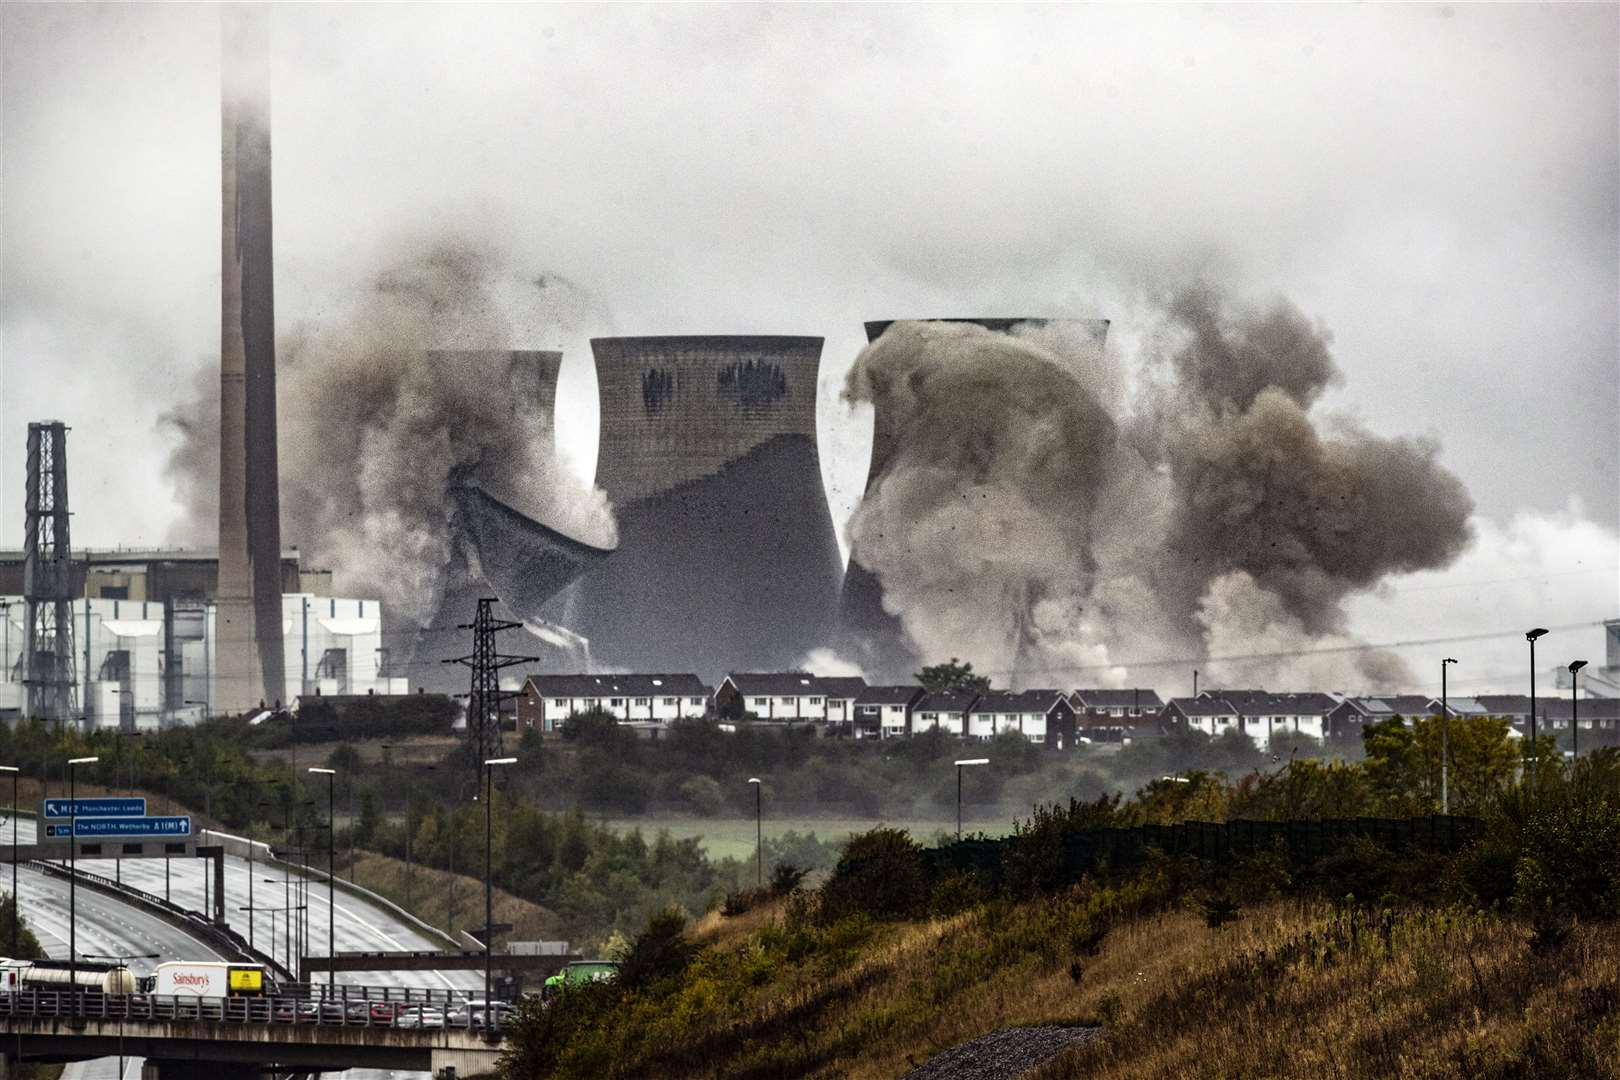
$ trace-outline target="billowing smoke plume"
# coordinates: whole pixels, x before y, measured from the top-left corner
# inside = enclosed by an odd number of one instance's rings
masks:
[[[1346,648],[1344,600],[1392,574],[1445,565],[1466,547],[1471,501],[1459,481],[1437,464],[1435,444],[1377,437],[1344,420],[1323,420],[1308,410],[1337,374],[1327,335],[1282,301],[1265,310],[1233,310],[1214,289],[1184,290],[1167,306],[1165,327],[1143,360],[1132,392],[1119,363],[1082,339],[1065,340],[1059,323],[1001,334],[964,324],[898,323],[863,352],[850,376],[846,394],[884,410],[899,430],[896,453],[850,523],[852,548],[882,582],[885,601],[925,660],[958,655],[1014,685],[1150,685],[1167,675],[1150,661],[1324,650],[1304,661],[1275,656],[1206,669],[1211,680],[1360,688],[1401,681],[1398,659]]]
[[[382,598],[392,618],[424,623],[431,617],[443,576],[462,542],[448,491],[455,482],[474,483],[535,520],[589,544],[612,546],[616,530],[602,493],[584,489],[554,454],[550,417],[522,407],[502,351],[558,341],[585,303],[576,289],[553,277],[520,277],[492,251],[442,243],[396,260],[349,313],[283,334],[278,371],[282,536],[302,549],[304,565],[333,570],[336,588],[347,595]],[[163,419],[182,434],[169,468],[190,508],[189,534],[207,543],[217,529],[217,375],[200,376],[198,400]]]

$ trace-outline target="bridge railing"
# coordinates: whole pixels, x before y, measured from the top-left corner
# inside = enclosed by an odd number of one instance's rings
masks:
[[[446,992],[377,987],[343,987],[349,991],[370,991],[352,996],[296,993],[261,996],[220,997],[146,994],[107,994],[81,989],[28,989],[0,992],[0,1018],[70,1018],[132,1022],[190,1022],[292,1026],[363,1027],[414,1030],[462,1029],[499,1035],[512,1023],[510,1008],[499,1003],[491,1015],[480,1003],[441,998],[429,1000],[428,994]]]

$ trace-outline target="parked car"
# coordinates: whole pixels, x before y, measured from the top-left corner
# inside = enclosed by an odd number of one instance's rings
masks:
[[[396,1010],[394,1022],[395,1026],[408,1029],[425,1029],[442,1028],[446,1026],[446,1012],[438,1006],[412,1005],[403,1005]]]
[[[398,1014],[403,1007],[400,1003],[386,1001],[370,1002],[369,1013],[369,1018],[372,1023],[389,1024],[396,1023]]]

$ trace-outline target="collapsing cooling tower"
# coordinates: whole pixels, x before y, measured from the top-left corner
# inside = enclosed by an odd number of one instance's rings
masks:
[[[451,478],[451,553],[428,626],[417,628],[400,625],[389,635],[391,655],[401,649],[410,654],[409,672],[412,685],[445,692],[465,692],[467,683],[466,668],[439,663],[440,659],[464,655],[472,638],[458,626],[472,620],[479,599],[491,597],[501,600],[509,616],[532,621],[546,601],[611,551],[574,540],[534,520],[481,489],[475,466]],[[509,390],[514,423],[532,422],[550,438],[561,352],[484,350],[455,352],[436,350],[425,353],[425,362],[486,368],[492,377],[503,377]],[[515,639],[509,643],[515,652],[545,651],[544,646]]]
[[[852,550],[842,587],[838,619],[838,652],[859,664],[869,681],[900,683],[910,681],[923,662],[933,663],[943,658],[918,658],[897,616],[884,608],[882,586],[877,576],[862,564],[859,550]],[[1001,333],[1017,333],[1022,327],[1036,332],[1047,326],[1062,326],[1075,338],[1093,343],[1098,350],[1104,347],[1109,321],[1032,318],[945,318],[920,321],[966,323]],[[874,412],[872,448],[866,492],[870,492],[880,482],[904,443],[903,418],[891,415],[879,406]],[[876,341],[895,320],[865,322],[868,343]]]
[[[627,670],[720,673],[729,670],[781,670],[794,666],[812,649],[826,644],[834,623],[841,570],[839,552],[823,489],[816,440],[816,388],[822,338],[778,336],[678,336],[592,339],[602,412],[597,482],[613,504],[619,531],[619,551],[546,606],[545,618],[587,637],[596,662]]]

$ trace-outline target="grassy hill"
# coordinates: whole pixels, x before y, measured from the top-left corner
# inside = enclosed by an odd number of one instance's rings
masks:
[[[1190,903],[1172,903],[1163,910],[1110,917],[1106,909],[1123,898],[1081,891],[1014,904],[989,902],[958,913],[883,925],[859,918],[818,926],[801,899],[778,901],[733,920],[712,913],[692,929],[699,952],[677,982],[632,994],[617,1005],[616,1023],[587,1024],[543,1062],[513,1061],[509,1076],[814,1077],[893,1078],[949,1047],[1001,1027],[1052,1023],[1106,1027],[1107,1038],[1070,1051],[1039,1071],[1039,1078],[1188,1077],[1620,1077],[1620,926],[1610,922],[1577,925],[1555,946],[1538,943],[1529,924],[1456,908],[1376,910],[1294,899],[1259,902],[1217,928]]]

